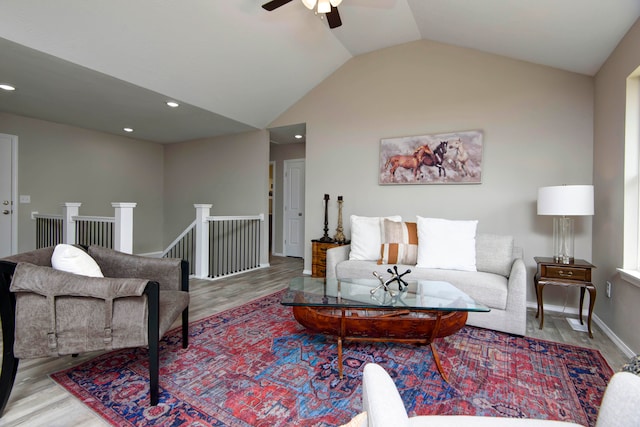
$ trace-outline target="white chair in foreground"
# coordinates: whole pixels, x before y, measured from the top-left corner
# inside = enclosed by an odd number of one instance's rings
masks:
[[[385,370],[377,364],[369,363],[364,367],[363,382],[363,410],[367,415],[360,427],[405,427],[424,426],[435,427],[446,426],[450,427],[461,426],[523,426],[562,427],[579,426],[579,424],[558,421],[472,416],[449,416],[441,415],[409,417],[394,382]],[[596,427],[640,427],[640,377],[627,372],[621,372],[614,375],[607,387],[598,416]]]

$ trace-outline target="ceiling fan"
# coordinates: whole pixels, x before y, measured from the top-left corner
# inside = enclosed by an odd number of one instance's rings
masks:
[[[342,23],[337,7],[341,2],[343,0],[301,0],[304,5],[309,9],[312,10],[316,7],[316,13],[324,13],[327,19],[328,24],[331,29],[339,27],[343,24]],[[289,3],[294,0],[272,0],[262,5],[263,8],[268,11],[272,11],[280,7]]]

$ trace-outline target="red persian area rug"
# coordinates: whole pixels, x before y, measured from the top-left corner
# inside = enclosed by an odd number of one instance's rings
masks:
[[[290,308],[279,305],[280,292],[193,323],[190,327],[190,347],[181,349],[179,330],[170,331],[162,341],[160,355],[160,405],[149,407],[147,349],[117,350],[51,376],[54,380],[114,426],[169,426],[186,425],[209,426],[336,426],[346,422],[361,411],[362,366],[371,361],[382,365],[394,379],[410,414],[464,414],[566,420],[593,427],[604,390],[613,372],[598,351],[466,326],[457,334],[436,342],[444,368],[449,374],[450,384],[443,381],[435,366],[429,346],[418,346],[390,343],[347,342],[344,347],[344,380],[338,379],[336,339],[306,332],[294,319]]]

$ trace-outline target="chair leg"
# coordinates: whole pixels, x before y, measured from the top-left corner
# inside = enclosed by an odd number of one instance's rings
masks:
[[[150,405],[155,407],[158,403],[159,399],[159,361],[158,342],[156,339],[155,343],[150,341],[149,348],[149,370],[150,392]]]
[[[189,342],[188,336],[189,332],[188,331],[189,320],[188,311],[188,307],[183,310],[182,315],[182,348],[185,349],[188,347],[188,340]]]
[[[3,353],[2,372],[0,376],[0,418],[3,414],[6,406],[8,402],[15,380],[17,372],[19,360],[13,356],[13,351],[11,350]]]
[[[151,406],[157,406],[159,398],[159,290],[157,282],[150,282],[147,291],[149,308],[148,319],[148,338],[149,360],[149,373],[150,395],[150,402]]]
[[[2,324],[2,343],[3,347],[2,354],[2,370],[0,376],[0,417],[2,417],[10,396],[15,380],[19,363],[19,359],[15,358],[13,351],[13,347],[15,339],[15,296],[9,292],[10,276],[8,272],[3,270],[8,266],[3,265],[0,280],[0,316]]]

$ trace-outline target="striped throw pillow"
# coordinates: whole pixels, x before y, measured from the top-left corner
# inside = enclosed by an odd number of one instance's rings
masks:
[[[379,265],[386,264],[400,264],[413,265],[417,264],[418,242],[417,223],[413,222],[394,222],[385,219],[382,228],[382,241],[380,253]]]

